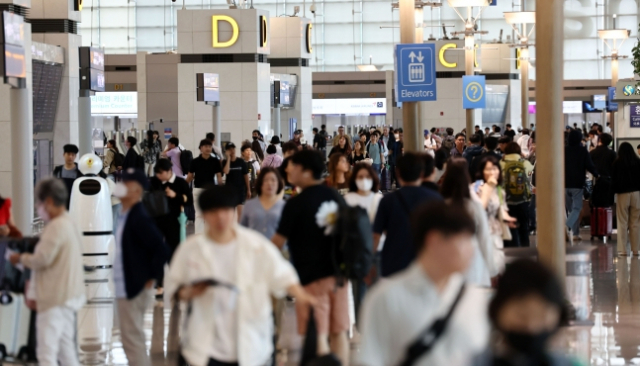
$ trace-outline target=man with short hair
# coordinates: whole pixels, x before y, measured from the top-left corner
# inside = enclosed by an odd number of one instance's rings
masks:
[[[322,179],[325,164],[318,151],[304,150],[292,155],[286,169],[288,180],[303,192],[288,200],[283,210],[278,229],[272,240],[280,249],[287,243],[291,255],[291,259],[298,273],[301,283],[309,294],[317,298],[318,303],[314,308],[318,337],[318,355],[329,354],[329,347],[345,366],[349,364],[349,344],[347,333],[350,327],[348,287],[339,283],[334,265],[334,237],[328,233],[327,228],[331,216],[336,214],[330,207],[342,207],[346,205],[342,197],[332,188],[325,186]],[[309,315],[309,305],[297,305],[298,329],[300,334],[305,334]]]
[[[301,138],[302,136],[302,130],[298,130],[295,130],[293,134],[293,137],[289,142],[295,143],[298,148],[298,150],[301,150],[302,148]]]
[[[184,178],[185,175],[182,169],[180,158],[182,153],[179,146],[179,138],[173,137],[168,140],[167,147],[168,147],[167,151],[162,153],[162,156],[170,159],[172,164],[172,169],[174,174],[179,177]]]
[[[236,147],[234,143],[230,142],[225,146],[225,159],[222,163],[224,173],[226,177],[225,185],[233,187],[236,193],[237,210],[238,221],[242,215],[242,211],[245,201],[251,197],[248,169],[246,162],[242,159],[238,159],[236,155]]]
[[[190,166],[190,170],[185,182],[189,183],[194,182],[193,194],[194,202],[197,202],[199,196],[206,187],[210,185],[214,185],[217,179],[218,184],[222,184],[222,168],[220,160],[216,156],[212,155],[212,141],[205,139],[200,141],[199,149],[202,154],[193,160]],[[194,223],[195,233],[199,234],[204,232],[204,223],[201,212],[198,205],[195,205],[195,218]]]
[[[326,132],[325,130],[318,131],[318,129],[317,128],[313,128],[314,139],[313,140],[313,147],[320,152],[325,160],[326,160],[326,147],[327,143]],[[325,127],[325,124],[321,126]]]
[[[198,204],[207,224],[206,234],[190,236],[181,246],[177,252],[167,276],[167,293],[173,298],[189,304],[189,311],[185,316],[181,349],[181,355],[190,365],[265,365],[269,363],[273,350],[273,325],[271,296],[280,298],[287,294],[294,297],[297,304],[315,304],[316,300],[303,290],[293,267],[262,234],[237,224],[234,219],[236,203],[233,188],[226,186],[216,186],[205,190],[200,197]]]
[[[464,134],[462,133],[458,133],[455,137],[455,143],[454,147],[450,150],[450,157],[453,158],[459,158],[463,157],[463,153],[466,148],[466,138]]]
[[[171,160],[161,159],[156,163],[154,170],[155,175],[150,180],[150,191],[159,191],[164,192],[167,198],[169,213],[165,215],[155,218],[156,223],[163,234],[166,243],[171,250],[171,257],[180,243],[180,224],[178,219],[183,210],[184,206],[192,201],[191,196],[191,191],[187,182],[182,178],[173,173]]]
[[[477,132],[481,131],[481,129],[479,125],[475,125],[474,129],[474,133],[479,133]]]
[[[340,138],[344,136],[346,140],[346,142],[349,146],[353,146],[352,143],[351,137],[345,134],[345,131],[344,126],[339,126],[338,129],[338,134],[333,138],[333,142],[332,143],[333,147],[334,147],[340,144],[339,143]]]
[[[359,327],[363,336],[357,365],[372,366],[405,365],[425,366],[430,365],[469,365],[472,358],[486,349],[489,340],[490,326],[486,315],[488,311],[488,298],[484,291],[470,285],[465,285],[463,275],[469,267],[474,256],[475,222],[463,206],[436,202],[432,202],[418,208],[412,216],[410,225],[412,239],[408,244],[417,255],[409,267],[374,287],[366,297],[362,309]]]
[[[169,260],[169,249],[162,239],[162,235],[149,215],[141,202],[144,192],[148,187],[148,179],[142,170],[131,168],[123,172],[122,182],[117,183],[118,187],[114,193],[121,200],[122,210],[118,219],[115,236],[116,240],[116,246],[113,273],[116,302],[118,309],[120,333],[124,350],[130,365],[150,366],[151,362],[147,354],[144,329],[144,317],[149,306],[152,302],[154,282],[159,283],[162,279],[164,271],[164,264]]]
[[[502,136],[501,132],[501,128],[498,126],[494,126],[493,130],[493,134],[492,132],[491,136],[499,138]]]
[[[249,182],[249,186],[251,190],[251,196],[254,197],[256,196],[255,183],[260,171],[260,165],[257,160],[252,160],[251,147],[250,145],[243,145],[241,148],[241,156],[247,165],[248,170]]]
[[[138,163],[139,154],[136,152],[134,147],[137,145],[137,139],[132,136],[128,136],[125,142],[125,146],[127,150],[122,167],[122,170],[126,170],[130,168],[139,168]]]
[[[502,154],[504,154],[506,148],[510,142],[512,142],[511,138],[507,136],[503,136],[496,139],[498,139],[498,151]]]
[[[514,141],[515,141],[514,138],[516,134],[516,132],[512,129],[512,125],[510,124],[506,124],[506,130],[504,133],[504,135],[509,137]]]
[[[472,161],[483,153],[483,148],[481,145],[481,137],[475,133],[474,135],[470,136],[469,139],[470,144],[464,151],[462,155],[467,161],[469,167],[473,166],[472,165]]]
[[[377,252],[382,234],[386,234],[386,240],[381,252],[381,263],[380,274],[384,277],[388,277],[406,268],[415,258],[415,253],[410,244],[411,240],[409,225],[409,218],[412,211],[422,203],[435,200],[442,200],[440,194],[421,187],[424,171],[424,163],[420,154],[408,152],[397,159],[396,168],[397,177],[402,187],[396,192],[384,196],[380,202],[374,223],[374,253]]]
[[[530,154],[530,148],[531,144],[530,135],[530,131],[526,128],[522,130],[522,135],[518,140],[517,142],[521,149],[523,158],[528,159]]]
[[[67,188],[67,199],[66,208],[69,209],[70,199],[74,181],[78,178],[83,176],[78,167],[78,165],[75,160],[79,151],[78,146],[71,144],[63,145],[63,150],[64,164],[55,167],[53,171],[53,177],[61,179]]]
[[[37,305],[36,328],[37,347],[36,351],[39,365],[48,366],[79,366],[76,344],[76,313],[86,302],[84,277],[82,235],[66,210],[68,194],[65,186],[59,179],[52,178],[41,181],[36,187],[35,194],[37,202],[37,210],[46,224],[33,253],[12,253],[8,260],[14,265],[20,263],[33,270],[32,277]],[[11,325],[3,324],[4,329],[10,330]]]
[[[491,131],[489,127],[486,127],[484,130],[484,132],[485,136],[489,136],[490,135],[490,131]]]
[[[422,154],[424,168],[423,179],[421,186],[434,192],[439,193],[439,187],[436,181],[437,173],[435,167],[435,158],[428,154]]]
[[[437,133],[437,130],[434,126],[430,131],[430,136],[435,140],[436,144],[436,145],[435,149],[437,150],[441,148],[443,140],[442,139]]]
[[[590,152],[591,158],[599,174],[604,177],[611,177],[611,169],[617,157],[616,152],[609,148],[609,146],[613,140],[612,136],[608,134],[602,134],[598,141],[598,146]]]

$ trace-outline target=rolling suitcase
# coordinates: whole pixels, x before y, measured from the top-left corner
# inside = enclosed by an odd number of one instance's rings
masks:
[[[594,237],[602,237],[603,242],[606,243],[608,238],[610,238],[612,233],[613,228],[613,224],[612,220],[613,214],[611,207],[593,207],[591,215],[591,239],[593,240]]]

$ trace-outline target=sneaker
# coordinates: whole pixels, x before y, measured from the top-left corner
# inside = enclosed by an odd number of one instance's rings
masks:
[[[577,242],[582,241],[582,238],[579,236],[573,236],[573,242]]]
[[[628,257],[630,256],[628,252],[618,252],[618,257]]]

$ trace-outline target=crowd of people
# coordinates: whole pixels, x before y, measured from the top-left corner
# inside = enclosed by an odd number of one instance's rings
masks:
[[[189,365],[267,365],[274,352],[274,309],[271,297],[295,299],[298,334],[306,335],[312,322],[317,332],[317,356],[332,354],[342,365],[350,364],[350,337],[361,339],[357,365],[565,365],[568,360],[547,350],[548,339],[567,320],[561,284],[545,266],[527,260],[505,265],[504,247],[530,247],[530,235],[535,232],[535,128],[514,131],[509,124],[503,134],[499,125],[484,131],[424,130],[424,152],[404,152],[402,128],[362,129],[357,136],[349,136],[342,125],[333,137],[323,127],[313,129],[313,139],[307,143],[299,129],[287,143],[275,135],[267,142],[258,129],[238,148],[231,142],[219,148],[212,133],[199,142],[199,156],[189,160],[177,136],[169,139],[164,149],[154,131],[139,145],[133,136],[126,139],[127,154],[118,152],[115,141],[107,141],[102,175],[112,182],[116,253],[113,267],[116,301],[124,350],[131,365],[150,365],[142,322],[154,292],[168,301],[189,303],[181,339],[181,357]],[[34,269],[38,314],[38,356],[41,365],[76,365],[72,320],[84,301],[80,234],[66,213],[73,181],[82,175],[75,164],[78,148],[67,144],[63,150],[65,164],[55,169],[54,178],[41,181],[36,188],[38,214],[48,223],[33,254],[14,254],[9,261]],[[610,148],[611,136],[595,125],[594,136],[584,137],[579,128],[566,129],[565,178],[568,241],[579,240],[579,215],[587,180],[611,182],[607,195],[617,195],[619,251],[628,255],[627,239],[633,252],[640,253],[640,158],[628,143],[621,144],[617,154]],[[344,248],[337,246],[337,223],[346,212],[361,212],[368,225],[365,242],[371,242],[370,271],[359,277],[344,276]],[[150,193],[166,199],[168,212],[158,216],[147,210],[142,198]],[[179,215],[193,208],[194,234],[181,243]],[[0,235],[10,235],[10,200],[0,198]],[[491,330],[502,336],[500,344],[489,340]],[[485,290],[492,288],[496,291],[491,302]]]

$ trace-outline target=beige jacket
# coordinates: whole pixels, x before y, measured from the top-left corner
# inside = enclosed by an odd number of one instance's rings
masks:
[[[36,299],[39,313],[52,308],[65,305],[68,301],[84,297],[84,272],[82,254],[81,234],[67,212],[49,222],[44,229],[33,254],[23,254],[20,261],[27,267],[35,270],[35,277]]]

